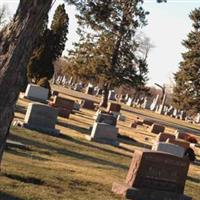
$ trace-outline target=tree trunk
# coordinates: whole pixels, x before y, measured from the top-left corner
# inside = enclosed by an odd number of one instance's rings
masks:
[[[102,98],[100,103],[100,107],[105,107],[106,108],[108,104],[108,98],[109,92],[109,88],[108,84],[104,84]]]
[[[12,22],[7,26],[0,32],[0,162],[1,160],[6,141],[9,132],[9,128],[13,118],[15,105],[19,94],[22,81],[23,72],[26,68],[29,59],[34,47],[34,45],[38,37],[44,20],[51,6],[52,0],[20,0],[19,6]]]

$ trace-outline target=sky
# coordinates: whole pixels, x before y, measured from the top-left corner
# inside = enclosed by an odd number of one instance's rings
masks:
[[[149,84],[152,85],[155,83],[163,84],[166,83],[171,83],[171,80],[173,80],[173,75],[178,69],[179,63],[181,60],[181,53],[185,52],[186,50],[181,43],[183,40],[187,38],[187,34],[192,30],[192,23],[188,16],[191,11],[196,8],[200,7],[200,0],[170,0],[166,3],[156,3],[156,0],[144,0],[144,8],[151,13],[147,17],[148,21],[148,25],[142,29],[146,36],[150,38],[152,43],[154,47],[149,54],[148,60],[149,74]],[[73,47],[72,43],[78,40],[78,37],[76,33],[76,29],[77,27],[75,15],[76,11],[73,6],[67,6],[66,10],[69,16],[69,29],[68,40],[66,44],[66,48],[65,52]],[[11,16],[15,13],[19,0],[1,0],[0,4],[4,3],[8,6],[9,12]],[[50,12],[50,21],[56,8],[60,3],[63,3],[63,0],[57,0],[52,8]]]

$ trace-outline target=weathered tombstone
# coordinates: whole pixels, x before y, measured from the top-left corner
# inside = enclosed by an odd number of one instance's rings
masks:
[[[49,92],[49,90],[45,88],[41,87],[37,85],[32,84],[28,84],[27,88],[26,89],[24,97],[31,100],[36,101],[42,102],[43,103],[47,103]]]
[[[81,105],[82,108],[91,110],[95,110],[96,107],[94,101],[93,101],[86,99],[84,100],[82,100]]]
[[[152,125],[149,129],[150,132],[153,133],[158,134],[162,132],[164,132],[165,128],[164,126],[157,124],[153,123],[155,124],[152,124]]]
[[[180,158],[176,156],[169,154],[165,153],[146,150],[136,150],[133,155],[132,161],[126,179],[125,183],[113,183],[112,190],[115,193],[121,195],[127,199],[138,200],[191,200],[191,198],[183,194],[184,190],[185,183],[189,167],[189,160],[186,158]]]
[[[152,150],[157,151],[163,151],[161,152],[169,153],[175,156],[183,158],[185,153],[185,149],[182,147],[178,145],[168,143],[164,142],[155,142],[153,146],[152,145]]]
[[[156,141],[159,142],[166,142],[169,138],[171,140],[175,140],[175,135],[174,135],[167,133],[158,133],[160,134],[156,137]]]
[[[53,135],[58,135],[59,133],[59,131],[55,129],[55,127],[57,120],[58,110],[47,105],[42,104],[38,103],[29,103],[28,106],[24,121],[24,124],[23,124],[25,128],[28,128],[52,134]]]
[[[174,107],[172,106],[170,106],[169,109],[168,109],[166,114],[169,116],[173,115],[174,109]]]
[[[121,105],[116,103],[109,102],[108,104],[107,111],[108,112],[120,113],[121,107]]]
[[[185,120],[186,116],[186,112],[182,110],[180,112],[180,118],[181,120]]]
[[[93,126],[92,131],[90,136],[86,136],[86,140],[87,139],[91,141],[95,141],[99,142],[106,143],[114,145],[118,145],[117,137],[118,133],[118,128],[115,128],[117,127],[105,123],[101,123],[95,122]]]

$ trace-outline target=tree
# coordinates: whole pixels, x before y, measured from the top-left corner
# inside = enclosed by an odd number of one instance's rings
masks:
[[[193,30],[188,34],[188,38],[181,43],[187,48],[186,52],[182,54],[183,60],[184,61],[180,62],[179,70],[175,75],[175,81],[176,83],[174,88],[173,101],[176,107],[180,109],[186,110],[188,113],[192,115],[197,113],[200,112],[200,103],[199,105],[200,99],[200,50],[199,52],[200,46],[200,8],[198,8],[191,12],[189,16],[190,18],[193,22],[193,26],[194,30]]]
[[[79,22],[83,27],[88,26],[96,32],[93,34],[86,34],[84,39],[84,32],[79,30],[79,34],[81,35],[81,40],[79,44],[76,44],[76,51],[72,52],[74,65],[77,69],[80,76],[92,79],[98,80],[99,78],[104,81],[104,97],[101,106],[107,106],[108,89],[110,88],[122,85],[128,85],[134,87],[144,85],[147,79],[147,71],[146,58],[144,59],[140,57],[137,50],[139,46],[136,40],[135,35],[138,28],[146,24],[146,13],[142,7],[142,0],[134,1],[130,0],[116,1],[101,1],[92,1],[88,4],[83,4],[79,2],[78,6],[81,14],[78,16]]]
[[[37,48],[35,49],[28,65],[27,74],[29,79],[35,80],[33,82],[37,84],[41,79],[45,80],[44,79],[45,76],[47,81],[51,79],[54,73],[54,67],[53,62],[61,56],[63,51],[65,47],[65,43],[67,38],[66,36],[68,32],[68,16],[66,13],[64,4],[58,6],[55,12],[51,26],[51,30],[44,26],[44,30],[45,29],[41,35],[40,41]],[[47,25],[47,22],[43,23]]]

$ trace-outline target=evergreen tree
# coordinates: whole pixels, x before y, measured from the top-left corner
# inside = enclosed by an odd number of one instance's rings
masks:
[[[51,29],[46,28],[41,36],[40,41],[38,46],[34,51],[29,63],[27,73],[29,79],[33,79],[36,84],[40,79],[45,78],[46,76],[47,80],[51,79],[54,73],[54,67],[53,62],[62,55],[62,53],[65,47],[65,43],[67,38],[66,36],[68,32],[68,16],[66,13],[64,4],[58,6],[55,12],[51,26]]]
[[[104,88],[105,94],[102,102],[102,106],[107,106],[107,99],[108,89],[120,85],[129,85],[133,87],[141,86],[145,84],[147,71],[146,59],[143,59],[137,55],[137,50],[139,46],[135,38],[135,34],[138,28],[139,28],[146,24],[146,13],[142,7],[143,0],[131,1],[133,0],[113,1],[112,0],[106,1],[100,0],[98,1],[91,1],[87,4],[80,2],[77,4],[81,14],[78,16],[79,24],[84,27],[88,26],[94,30],[96,34],[88,34],[85,35],[83,31],[79,30],[81,37],[80,43],[76,45],[76,51],[72,53],[75,59],[72,59],[75,64],[74,66],[77,67],[78,74],[83,77],[89,73],[89,76],[94,76],[97,81],[100,78],[104,80]]]
[[[200,112],[200,103],[199,105],[200,99],[200,8],[198,8],[191,12],[189,16],[190,18],[193,22],[193,26],[194,30],[193,30],[188,34],[188,38],[181,43],[187,48],[187,52],[186,52],[182,54],[183,60],[184,61],[180,62],[179,70],[175,75],[175,80],[176,84],[174,88],[173,100],[176,107],[180,109],[186,110],[188,113],[192,115],[197,113]]]

